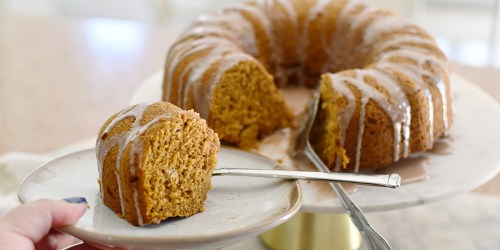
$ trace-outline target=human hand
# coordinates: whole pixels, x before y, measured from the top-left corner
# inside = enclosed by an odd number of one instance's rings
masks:
[[[56,231],[55,228],[71,225],[75,224],[87,209],[87,203],[85,198],[69,198],[62,201],[44,199],[24,204],[13,209],[0,219],[0,249],[60,249],[71,245],[81,241],[70,235]]]

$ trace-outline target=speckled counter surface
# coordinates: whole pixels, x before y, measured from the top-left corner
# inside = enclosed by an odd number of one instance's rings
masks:
[[[442,202],[412,208],[386,212],[368,214],[368,218],[396,249],[496,249],[500,249],[500,201],[497,197],[475,194],[467,194]]]
[[[451,249],[471,250],[488,249],[500,249],[500,201],[499,197],[471,193],[453,198],[448,200],[415,207],[390,211],[368,213],[367,217],[370,222],[388,241],[394,249],[416,250],[427,249],[438,249],[442,250]],[[260,242],[259,237],[253,237],[237,244],[224,248],[224,250],[235,250],[266,249]]]

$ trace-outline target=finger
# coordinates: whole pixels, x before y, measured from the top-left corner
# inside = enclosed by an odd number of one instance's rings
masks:
[[[53,200],[44,199],[25,204],[15,208],[4,217],[4,222],[9,229],[14,233],[25,237],[36,243],[42,239],[49,231],[53,227],[60,227],[75,224],[78,220],[86,211],[86,204],[71,204],[67,202]]]

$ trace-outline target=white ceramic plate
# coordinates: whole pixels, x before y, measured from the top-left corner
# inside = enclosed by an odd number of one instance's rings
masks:
[[[496,175],[500,169],[500,108],[498,103],[478,87],[457,75],[451,74],[454,118],[452,126],[449,132],[453,150],[451,154],[444,155],[429,153],[421,153],[422,157],[429,158],[430,162],[426,167],[430,178],[426,180],[404,185],[394,190],[390,189],[359,186],[356,192],[352,193],[351,197],[365,212],[404,208],[449,198],[469,191],[481,185]],[[346,212],[330,188],[320,188],[305,181],[301,181],[304,194],[303,204],[301,210],[309,212]],[[134,94],[131,103],[161,100],[162,80],[163,72],[157,72],[144,81]],[[267,157],[281,159],[272,155]]]
[[[160,224],[141,228],[133,226],[119,217],[102,203],[99,193],[97,164],[94,150],[90,149],[65,156],[48,163],[29,174],[21,183],[18,194],[23,203],[43,198],[60,199],[67,197],[83,196],[88,200],[90,208],[75,226],[66,227],[61,230],[96,246],[113,246],[146,249],[215,249],[235,243],[244,238],[260,233],[284,222],[290,218],[299,210],[302,196],[300,185],[295,181],[286,181],[274,179],[230,176],[213,177],[213,187],[205,203],[205,211],[187,218],[167,220]],[[224,146],[218,153],[218,167],[273,168],[276,164],[265,157]]]

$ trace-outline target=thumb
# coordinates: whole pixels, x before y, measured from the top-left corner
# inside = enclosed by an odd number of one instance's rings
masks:
[[[86,201],[83,197],[82,200],[83,204],[73,204],[63,201],[43,199],[22,205],[12,210],[3,218],[5,226],[9,227],[12,232],[30,239],[31,241],[35,243],[41,240],[49,232],[51,228],[55,228],[65,226],[76,224],[79,219],[85,212],[87,208]]]

